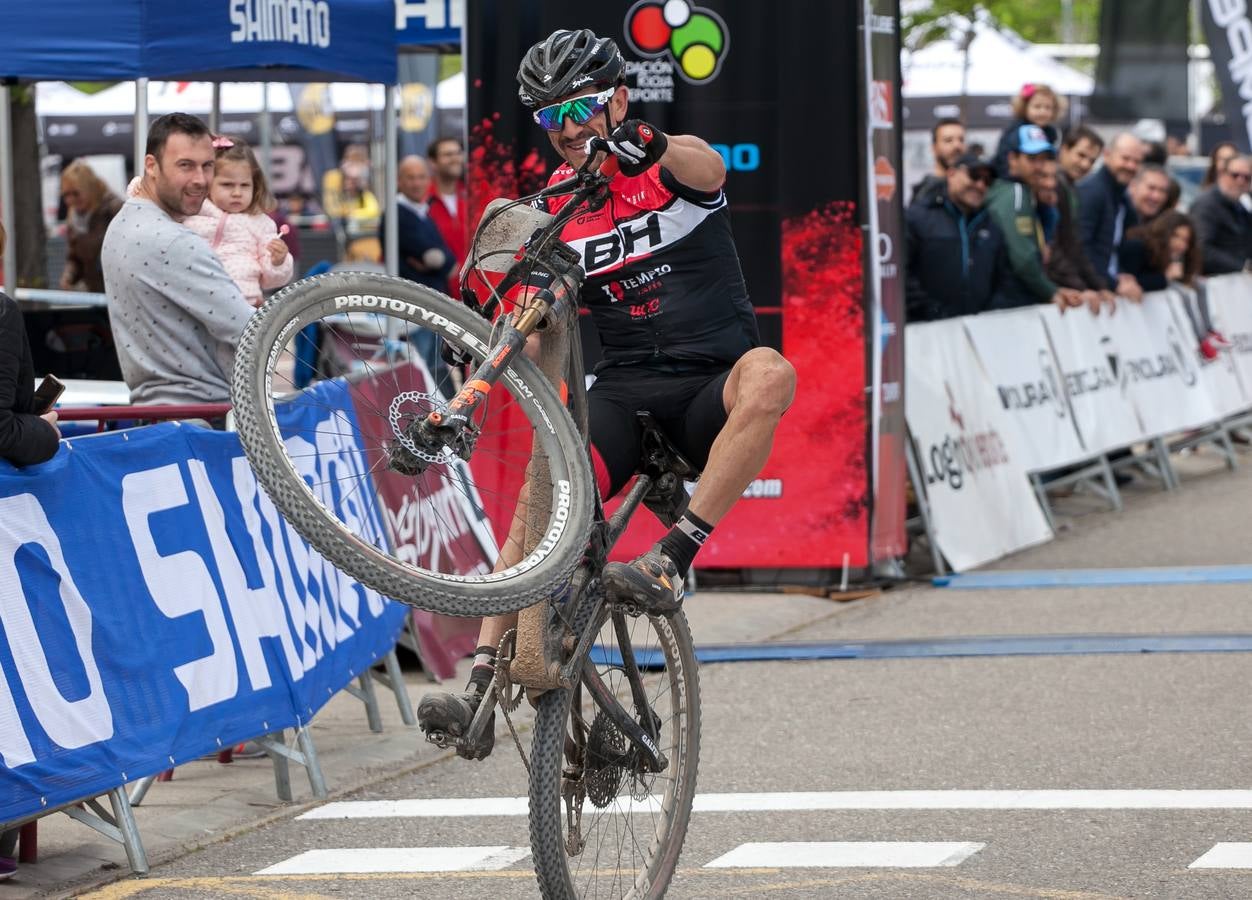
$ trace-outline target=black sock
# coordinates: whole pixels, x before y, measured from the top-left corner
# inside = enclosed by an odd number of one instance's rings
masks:
[[[674,526],[658,543],[661,550],[675,563],[679,576],[685,576],[699,550],[711,534],[713,527],[688,510]]]
[[[480,646],[475,651],[474,662],[467,688],[481,695],[487,692],[495,673],[496,657],[496,648],[489,646]]]

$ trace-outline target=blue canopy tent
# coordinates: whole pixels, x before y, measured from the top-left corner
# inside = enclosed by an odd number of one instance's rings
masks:
[[[396,84],[397,3],[393,0],[235,0],[214,4],[178,4],[162,0],[43,0],[12,5],[0,30],[0,77],[7,84],[0,92],[0,218],[13,220],[11,146],[8,84],[44,80],[137,81],[136,160],[141,160],[146,130],[146,79],[218,81],[348,81]],[[387,184],[395,182],[395,123],[393,91],[386,91]],[[388,260],[394,260],[394,195],[388,191]],[[14,286],[15,253],[5,253],[5,285]]]

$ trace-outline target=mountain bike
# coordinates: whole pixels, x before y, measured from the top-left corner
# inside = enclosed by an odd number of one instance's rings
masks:
[[[586,381],[577,328],[577,297],[585,275],[577,253],[558,238],[566,222],[607,202],[610,171],[584,168],[572,177],[518,201],[496,201],[486,209],[467,258],[464,303],[410,281],[363,273],[333,273],[295,283],[274,296],[249,320],[238,349],[232,385],[237,431],[258,480],[284,517],[329,563],[379,593],[417,607],[458,616],[498,615],[521,610],[518,627],[501,642],[495,681],[465,736],[435,736],[443,746],[472,743],[501,709],[529,773],[530,838],[535,869],[544,897],[663,896],[675,871],[691,812],[699,750],[700,711],[697,664],[684,614],[655,616],[605,593],[599,578],[612,547],[642,504],[671,526],[685,508],[687,482],[700,474],[673,448],[645,412],[639,475],[612,515],[596,490],[589,456]],[[335,349],[338,377],[298,388],[311,364],[296,340],[313,323]],[[537,710],[529,762],[509,715],[528,693]],[[568,194],[571,198],[554,217],[536,209],[540,200]],[[542,334],[538,361],[526,357],[527,339]],[[432,387],[449,374],[456,388],[450,398]]]

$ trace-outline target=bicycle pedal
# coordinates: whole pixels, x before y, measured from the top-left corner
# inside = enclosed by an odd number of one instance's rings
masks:
[[[431,743],[442,749],[455,748],[458,742],[458,738],[440,730],[433,730],[426,732],[426,740]]]

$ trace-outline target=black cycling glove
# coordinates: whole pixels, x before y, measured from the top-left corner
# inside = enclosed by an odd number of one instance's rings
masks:
[[[632,119],[624,122],[613,130],[606,142],[609,149],[619,161],[621,171],[628,176],[635,176],[641,174],[657,162],[667,149],[668,139],[664,133],[644,121]]]

